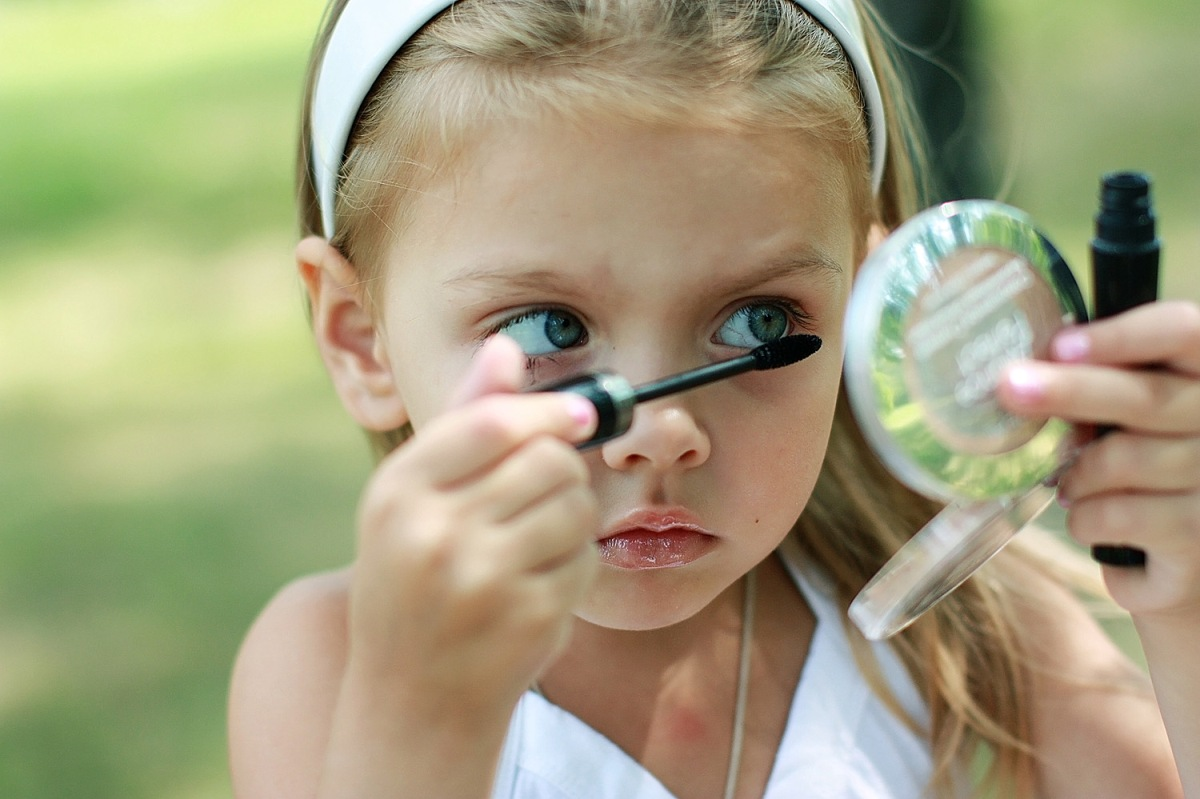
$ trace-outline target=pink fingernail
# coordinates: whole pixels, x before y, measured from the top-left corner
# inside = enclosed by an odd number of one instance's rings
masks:
[[[1036,402],[1044,397],[1046,388],[1044,379],[1040,371],[1033,367],[1026,365],[1019,364],[1011,367],[1008,372],[1007,380],[1013,393],[1018,400],[1024,403]]]
[[[590,429],[595,422],[597,415],[596,409],[592,402],[581,395],[567,392],[568,414],[580,429]]]
[[[1081,330],[1067,330],[1057,335],[1052,341],[1052,351],[1057,360],[1069,362],[1085,361],[1091,350],[1091,343],[1087,334]]]

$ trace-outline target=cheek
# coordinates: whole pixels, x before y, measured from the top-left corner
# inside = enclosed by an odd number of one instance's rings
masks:
[[[449,343],[427,335],[427,331],[416,325],[404,327],[389,325],[386,337],[387,358],[396,385],[414,428],[419,428],[448,407],[457,388],[470,369],[472,351],[468,348],[452,347]]]
[[[739,481],[748,496],[762,507],[778,506],[787,509],[784,515],[798,515],[814,485],[822,465],[832,425],[837,391],[836,374],[797,384],[791,392],[759,407],[753,412],[735,415],[722,422],[718,440],[714,442],[714,451],[727,451],[729,455],[722,458],[724,479]]]

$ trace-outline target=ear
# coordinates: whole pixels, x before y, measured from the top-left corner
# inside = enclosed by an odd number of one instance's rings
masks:
[[[868,230],[867,241],[867,253],[869,254],[875,250],[889,235],[889,231],[880,222],[873,222]]]
[[[360,426],[373,431],[394,430],[409,421],[406,408],[395,383],[382,338],[366,302],[366,292],[353,265],[334,247],[320,237],[307,237],[296,246],[296,259],[299,272],[309,297],[313,329],[320,354],[343,405]]]
[[[890,232],[884,225],[877,221],[871,223],[867,231],[864,249],[858,263],[855,266],[854,275],[856,278],[858,272],[865,261],[875,250],[886,239]]]

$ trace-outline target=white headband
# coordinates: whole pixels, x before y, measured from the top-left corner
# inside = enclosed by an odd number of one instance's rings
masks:
[[[334,201],[350,133],[363,103],[381,73],[409,38],[455,0],[349,0],[336,22],[321,62],[311,110],[311,156],[325,237],[332,238],[334,227]],[[882,180],[886,148],[883,102],[853,0],[793,0],[835,36],[846,53],[855,72],[864,98],[871,141],[872,187],[877,192]]]

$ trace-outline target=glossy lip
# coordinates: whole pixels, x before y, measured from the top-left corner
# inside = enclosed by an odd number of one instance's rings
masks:
[[[598,540],[601,561],[609,565],[626,570],[648,570],[680,567],[696,561],[713,549],[717,542],[716,536],[702,525],[694,514],[681,507],[656,510],[640,510],[629,513]]]

